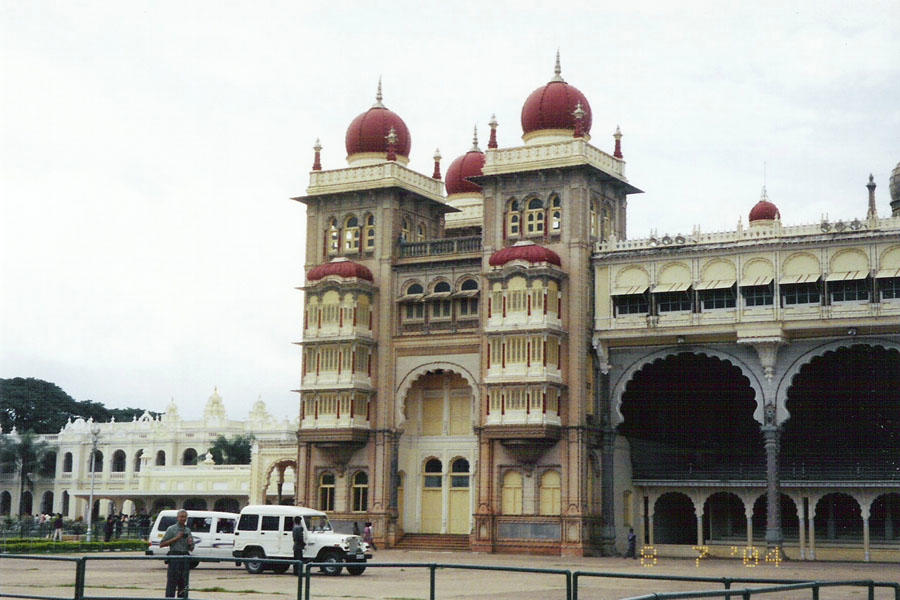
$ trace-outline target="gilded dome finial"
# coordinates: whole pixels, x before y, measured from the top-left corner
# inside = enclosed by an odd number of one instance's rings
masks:
[[[560,54],[559,49],[557,49],[556,56],[554,71],[554,77],[550,80],[555,81],[564,82],[564,80],[561,76],[561,71]]]
[[[475,125],[473,131],[473,146],[471,150],[469,151],[473,151],[480,152],[480,147],[479,149],[478,144],[477,125]]]
[[[373,104],[373,108],[385,108],[382,102],[383,98],[382,91],[382,78],[380,75],[379,77],[377,86],[376,99],[375,103]]]

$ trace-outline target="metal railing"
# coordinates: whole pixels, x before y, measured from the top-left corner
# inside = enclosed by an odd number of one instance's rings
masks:
[[[866,589],[868,600],[874,600],[876,588],[893,589],[895,600],[900,600],[900,582],[881,582],[870,580],[805,581],[792,579],[711,577],[632,573],[576,571],[561,569],[479,565],[399,562],[395,563],[365,563],[366,569],[376,568],[427,569],[429,574],[429,600],[436,600],[436,578],[438,570],[455,570],[542,574],[563,577],[565,582],[564,600],[579,600],[579,583],[585,578],[628,579],[649,581],[713,583],[722,585],[724,589],[650,593],[625,597],[620,600],[671,600],[693,598],[749,599],[763,595],[796,590],[810,590],[812,600],[818,600],[822,588],[849,587]],[[67,562],[72,563],[75,569],[75,582],[72,596],[56,596],[12,593],[0,589],[0,598],[12,598],[34,600],[148,600],[148,597],[114,596],[90,596],[85,593],[87,562],[115,561],[175,560],[179,561],[213,563],[225,562],[246,563],[247,559],[229,558],[212,558],[189,556],[93,556],[71,557],[0,554],[0,560],[9,559]],[[312,572],[315,568],[360,567],[360,563],[311,562],[304,564],[294,560],[268,558],[263,561],[269,565],[303,566],[302,576],[297,577],[297,600],[311,600]],[[190,568],[186,570],[186,585],[184,598],[190,598]],[[735,583],[748,584],[770,584],[764,587],[731,588]]]

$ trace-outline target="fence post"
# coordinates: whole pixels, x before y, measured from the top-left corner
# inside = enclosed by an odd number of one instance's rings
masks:
[[[305,567],[305,600],[310,600],[310,588],[311,572],[311,568],[308,563]]]
[[[430,577],[430,592],[429,596],[430,600],[435,600],[435,588],[436,564],[433,563],[429,565]]]
[[[185,583],[184,594],[183,598],[186,600],[189,598],[190,582],[190,574],[191,570],[190,563],[190,559],[188,555],[184,555],[183,566],[185,577]]]
[[[725,589],[729,589],[731,588],[731,584],[732,582],[730,578],[724,577],[723,576],[722,581],[723,585]]]
[[[869,581],[868,586],[868,600],[874,600],[875,596],[875,590],[874,583],[873,581]]]
[[[819,600],[819,585],[816,581],[813,585],[812,590],[812,600]]]
[[[572,574],[570,570],[566,570],[565,574],[566,580],[566,599],[571,600],[573,591],[572,580]]]
[[[297,600],[303,600],[303,593],[304,565],[301,559],[296,561],[294,566],[297,577]]]
[[[579,572],[576,571],[572,576],[573,582],[573,586],[571,596],[571,600],[577,600],[578,596],[578,586]]]
[[[75,590],[74,593],[74,600],[81,600],[84,596],[85,572],[85,563],[86,559],[84,557],[76,558]]]

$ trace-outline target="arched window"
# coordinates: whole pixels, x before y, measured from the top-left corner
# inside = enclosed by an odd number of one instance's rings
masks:
[[[424,241],[426,238],[426,229],[425,224],[419,223],[416,228],[416,241]]]
[[[425,465],[425,469],[424,488],[440,488],[442,485],[442,463],[439,459],[433,458],[427,461]]]
[[[332,472],[325,472],[321,474],[319,481],[319,509],[323,511],[334,511],[335,476]]]
[[[434,293],[451,293],[451,288],[449,283],[445,281],[441,281],[436,283],[434,287]]]
[[[166,456],[165,451],[159,450],[156,455],[155,466],[166,466]]]
[[[365,219],[364,237],[365,241],[365,247],[366,251],[373,251],[375,247],[375,218],[373,214],[368,214]]]
[[[424,294],[424,290],[421,284],[413,283],[407,288],[406,293],[408,295]]]
[[[39,469],[40,476],[48,477],[54,477],[56,472],[56,452],[50,451],[44,455],[40,462]]]
[[[554,234],[559,233],[561,226],[561,202],[559,196],[555,195],[551,197],[550,205],[551,225],[551,233]]]
[[[526,227],[525,231],[526,235],[534,235],[543,234],[544,230],[544,206],[540,199],[535,198],[528,201],[525,217],[525,223]]]
[[[405,218],[401,220],[401,235],[402,241],[407,242],[413,241],[411,237],[411,228],[409,220]]]
[[[114,452],[112,459],[111,472],[124,472],[126,469],[126,463],[127,461],[125,452],[120,449]]]
[[[473,279],[468,279],[463,281],[460,287],[461,290],[465,291],[478,290],[478,283]]]
[[[451,465],[451,488],[469,488],[469,461],[463,458],[457,458]]]
[[[507,232],[507,238],[516,238],[520,236],[521,232],[521,222],[520,205],[517,200],[512,200],[508,203],[507,210],[507,216],[506,220]]]
[[[352,512],[363,512],[367,511],[368,503],[368,475],[361,471],[354,474],[352,481]]]
[[[94,452],[93,472],[97,473],[101,473],[103,470],[103,453],[98,450]],[[90,473],[90,456],[88,461],[88,469]]]
[[[326,234],[326,247],[328,255],[334,255],[338,254],[340,241],[337,220],[332,217],[329,221],[329,225]]]
[[[476,280],[472,279],[466,279],[461,283],[459,293],[456,295],[459,297],[458,304],[458,317],[461,318],[475,317],[478,313],[478,284]]]
[[[72,473],[73,463],[73,457],[71,452],[66,452],[64,456],[63,465],[63,472],[68,473]]]
[[[419,320],[424,318],[424,303],[417,301],[415,297],[424,294],[424,289],[422,285],[417,283],[413,283],[407,287],[405,295],[412,298],[404,304],[404,318],[407,320]]]
[[[508,471],[504,476],[502,481],[501,496],[501,508],[502,514],[509,515],[518,515],[522,514],[522,504],[523,496],[522,475],[516,471]]]
[[[141,449],[136,452],[134,456],[133,465],[133,472],[140,472],[141,468],[141,461],[143,454],[143,450]]]
[[[560,504],[560,498],[561,480],[559,472],[555,470],[548,470],[542,476],[540,482],[540,515],[559,515],[561,511]]]
[[[350,216],[344,221],[343,238],[344,239],[343,248],[344,252],[358,252],[360,240],[360,231],[358,218],[354,216]]]
[[[197,465],[198,456],[196,450],[192,448],[187,448],[183,453],[182,461],[182,465]]]

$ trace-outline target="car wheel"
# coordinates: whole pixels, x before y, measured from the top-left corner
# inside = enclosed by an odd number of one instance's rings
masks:
[[[321,568],[321,571],[326,574],[332,576],[336,576],[340,574],[342,570],[342,566],[335,564],[331,564]],[[342,556],[334,552],[330,552],[325,554],[320,562],[329,563],[338,563],[342,562]]]
[[[248,555],[248,559],[244,564],[248,573],[254,574],[258,574],[263,572],[265,564],[262,560],[257,560],[263,557],[263,553],[259,550],[252,550]]]
[[[200,565],[200,561],[196,560],[192,560],[190,563],[190,569],[193,569]]]
[[[282,574],[286,572],[290,568],[290,564],[283,564],[280,563],[272,565],[272,570],[277,574]]]
[[[347,570],[350,575],[357,576],[363,574],[366,568],[365,566],[347,566]]]

